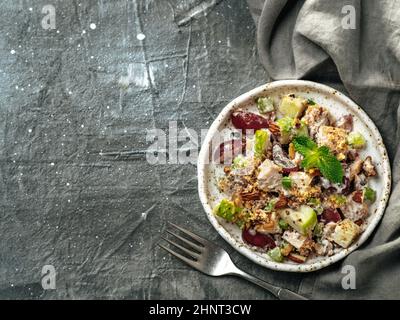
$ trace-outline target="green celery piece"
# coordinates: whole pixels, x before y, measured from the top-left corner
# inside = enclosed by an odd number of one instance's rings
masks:
[[[277,262],[283,262],[283,255],[282,255],[279,247],[275,247],[275,248],[268,251],[268,256],[273,260]]]
[[[232,166],[233,169],[238,169],[245,168],[248,164],[249,163],[248,159],[243,156],[244,155],[239,154],[238,156],[234,158]]]
[[[280,228],[284,230],[288,229],[289,225],[288,224],[284,219],[280,219],[278,223]]]
[[[293,127],[293,125],[294,119],[290,117],[284,117],[277,120],[276,121],[276,122],[279,127],[281,131],[281,132],[286,133],[290,133]]]
[[[282,186],[286,189],[291,189],[292,185],[292,181],[290,177],[283,177],[282,180]]]
[[[277,199],[272,199],[274,200],[270,200],[264,209],[265,211],[270,212],[273,210],[274,210],[275,203],[277,202]]]
[[[337,205],[342,205],[346,203],[347,199],[344,195],[336,194],[334,195],[332,195],[332,197],[334,201]]]
[[[375,202],[376,198],[376,191],[369,187],[365,187],[363,191],[363,193],[364,199],[365,199],[371,202],[371,203]]]
[[[311,205],[316,206],[320,206],[321,204],[321,200],[318,198],[309,198],[308,200],[308,204]]]
[[[254,149],[255,155],[260,157],[264,154],[265,150],[265,147],[267,143],[269,138],[269,134],[267,130],[260,129],[255,132],[255,138]]]
[[[260,97],[256,99],[257,107],[260,113],[262,113],[262,114],[274,111],[274,107],[273,100],[269,97]]]
[[[240,210],[240,208],[236,208],[235,204],[233,202],[226,199],[222,199],[220,203],[214,208],[214,214],[223,218],[228,221],[232,222],[234,220],[235,216]]]
[[[353,147],[357,149],[361,149],[362,148],[366,145],[366,141],[364,137],[361,133],[357,132],[350,132],[347,139],[348,143]]]
[[[318,237],[322,237],[323,233],[324,225],[324,223],[320,223],[322,222],[319,223],[318,222],[314,228],[313,232],[313,236]]]

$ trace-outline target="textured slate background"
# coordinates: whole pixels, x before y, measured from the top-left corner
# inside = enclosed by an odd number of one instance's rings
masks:
[[[176,23],[198,8],[214,1],[174,0],[112,0],[25,1],[2,0],[0,6],[0,298],[24,298],[187,299],[271,299],[267,292],[243,281],[232,278],[210,278],[193,270],[155,247],[170,219],[216,241],[229,250],[238,265],[264,279],[297,290],[302,276],[273,272],[257,266],[235,252],[222,240],[208,222],[198,199],[195,165],[149,165],[143,157],[123,160],[104,159],[97,154],[101,151],[143,149],[147,148],[146,129],[167,128],[169,120],[176,120],[180,129],[186,127],[198,130],[207,127],[227,102],[242,93],[267,81],[264,71],[258,61],[255,44],[255,27],[245,2],[240,0],[224,0],[183,26]],[[56,290],[43,290],[41,286],[41,268],[48,263],[54,265],[57,272]],[[56,30],[45,30],[41,28],[42,6],[52,3],[56,9]],[[142,32],[146,37],[142,42],[136,38]],[[92,30],[89,23],[96,23],[96,29]]]

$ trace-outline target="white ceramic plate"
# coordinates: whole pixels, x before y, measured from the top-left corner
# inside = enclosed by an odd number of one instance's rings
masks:
[[[198,184],[199,196],[208,218],[214,227],[223,238],[238,251],[258,264],[274,270],[294,272],[309,272],[323,268],[343,258],[356,249],[369,237],[380,220],[384,212],[389,197],[391,185],[391,171],[386,149],[383,143],[380,133],[372,121],[364,111],[346,96],[334,89],[324,85],[308,81],[292,80],[285,80],[269,83],[254,89],[236,98],[223,109],[211,126],[206,136],[199,155],[198,164]],[[273,261],[264,253],[255,250],[242,241],[240,229],[235,225],[229,223],[213,214],[212,209],[224,196],[217,190],[217,178],[223,175],[222,169],[224,165],[212,164],[207,164],[211,151],[211,141],[216,132],[226,128],[233,128],[230,119],[230,115],[233,110],[240,108],[251,111],[256,111],[255,98],[261,96],[269,96],[278,100],[282,96],[290,93],[294,93],[306,98],[311,98],[319,104],[327,108],[337,119],[342,115],[351,113],[354,117],[354,130],[362,133],[367,140],[367,147],[362,151],[361,156],[371,155],[377,170],[378,176],[370,180],[370,184],[377,192],[377,199],[370,209],[367,228],[353,245],[329,257],[319,257],[309,260],[303,264],[298,264],[290,262],[278,263]]]

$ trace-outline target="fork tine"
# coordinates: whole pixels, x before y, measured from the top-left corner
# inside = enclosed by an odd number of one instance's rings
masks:
[[[204,246],[209,245],[209,241],[197,235],[192,232],[185,229],[173,223],[168,221],[169,224],[181,231],[187,235],[191,237]]]
[[[190,250],[169,239],[165,237],[160,237],[163,239],[167,242],[174,246],[178,248],[193,258],[197,260],[198,259],[200,255],[196,252]]]
[[[161,248],[165,250],[179,259],[185,262],[192,267],[196,268],[197,270],[199,267],[199,266],[197,262],[187,258],[180,254],[163,245],[159,243],[156,244],[161,247]]]
[[[166,230],[166,232],[175,237],[179,239],[196,250],[200,253],[204,248],[198,245],[197,245],[191,241],[186,238],[183,237],[168,230]]]

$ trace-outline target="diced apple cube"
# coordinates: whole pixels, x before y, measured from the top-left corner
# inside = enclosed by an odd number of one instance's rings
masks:
[[[306,102],[304,99],[300,98],[293,97],[289,95],[290,96],[285,96],[283,97],[279,106],[279,112],[284,116],[295,118],[300,117],[306,107]]]
[[[281,210],[279,213],[282,219],[283,219],[294,229],[303,235],[307,235],[311,233],[317,222],[317,216],[315,211],[310,207],[305,205],[301,205],[299,209],[295,210],[288,208]]]
[[[338,223],[337,224],[335,229],[331,236],[334,242],[344,248],[348,248],[354,240],[360,233],[361,231],[359,226],[352,221],[348,219],[344,219]]]

